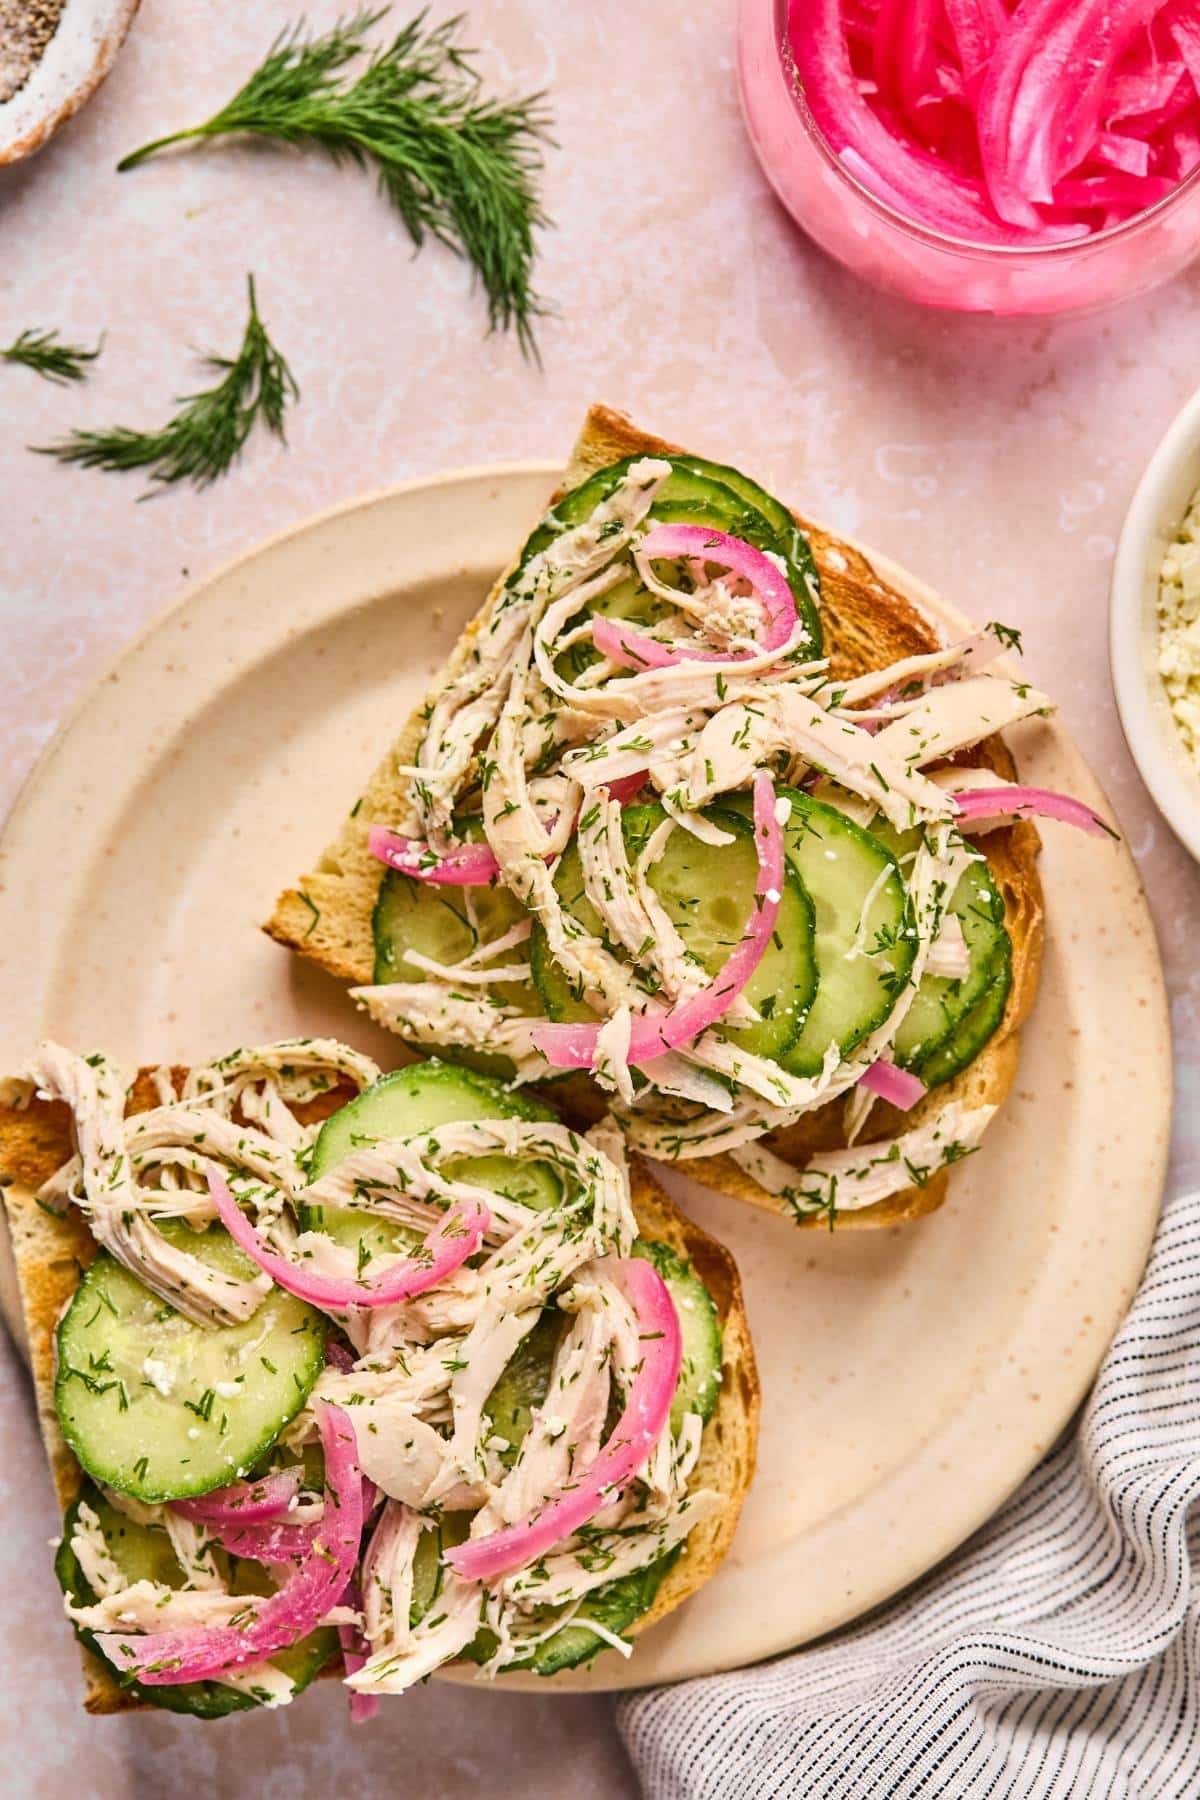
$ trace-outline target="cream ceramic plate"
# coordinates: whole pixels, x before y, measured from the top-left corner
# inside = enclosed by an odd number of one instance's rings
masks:
[[[1150,919],[1127,851],[1050,827],[1043,860],[1048,932],[1042,987],[1014,1093],[981,1152],[956,1171],[949,1204],[926,1222],[873,1235],[806,1232],[667,1175],[672,1191],[735,1252],[745,1281],[765,1395],[759,1469],[729,1562],[702,1592],[639,1645],[629,1666],[606,1654],[593,1674],[556,1681],[554,1688],[643,1684],[741,1665],[815,1637],[888,1598],[950,1551],[1006,1497],[1070,1419],[1137,1283],[1156,1218],[1167,1147],[1171,1078],[1165,999]],[[9,1068],[45,1032],[76,1046],[102,1045],[126,1060],[193,1060],[257,1038],[334,1031],[387,1060],[396,1044],[364,1024],[336,984],[270,944],[256,929],[280,887],[309,864],[488,586],[543,506],[555,471],[543,464],[460,474],[390,492],[316,519],[214,576],[163,617],[97,686],[42,760],[0,841],[0,1067]],[[1099,803],[1097,787],[1060,727],[1042,722],[1019,735],[1025,777]],[[957,629],[959,622],[909,577],[876,559],[881,572]]]

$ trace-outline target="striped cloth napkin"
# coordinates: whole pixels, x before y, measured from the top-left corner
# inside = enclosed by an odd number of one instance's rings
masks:
[[[986,1799],[1196,1800],[1200,1793],[1200,1510],[1189,1516],[1200,1494],[1200,1193],[1191,1192],[1167,1204],[1143,1283],[1077,1425],[994,1520],[923,1584],[859,1627],[817,1647],[758,1667],[624,1698],[618,1720],[649,1800],[931,1800],[934,1795]]]

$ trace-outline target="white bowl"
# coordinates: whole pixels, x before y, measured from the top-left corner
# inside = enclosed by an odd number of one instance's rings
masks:
[[[1200,773],[1177,730],[1157,668],[1158,632],[1156,605],[1159,574],[1164,557],[1200,484],[1200,391],[1179,412],[1151,458],[1127,513],[1114,564],[1110,599],[1109,641],[1111,676],[1123,729],[1132,755],[1151,794],[1182,843],[1200,861]]]

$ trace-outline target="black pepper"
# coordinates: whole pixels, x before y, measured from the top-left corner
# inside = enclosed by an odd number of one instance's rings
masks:
[[[43,56],[61,21],[66,0],[0,0],[0,104],[8,101],[25,85]]]

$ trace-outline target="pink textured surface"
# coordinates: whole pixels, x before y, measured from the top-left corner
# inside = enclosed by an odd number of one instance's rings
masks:
[[[38,158],[0,179],[0,342],[27,326],[59,325],[77,340],[107,330],[106,355],[86,389],[66,391],[0,367],[0,601],[9,682],[0,727],[0,805],[9,802],[62,713],[183,581],[324,505],[413,474],[493,459],[564,454],[588,399],[604,398],[698,449],[734,459],[817,515],[891,553],[971,613],[1024,627],[1030,677],[1058,697],[1070,729],[1113,798],[1143,868],[1172,980],[1184,1115],[1197,1099],[1199,978],[1189,944],[1200,878],[1149,805],[1121,742],[1107,680],[1104,603],[1113,543],[1133,483],[1161,430],[1193,384],[1198,268],[1143,303],[1083,322],[1012,325],[925,315],[868,292],[818,254],[791,227],[759,174],[737,118],[730,5],[666,0],[640,12],[506,0],[475,8],[475,36],[491,38],[488,72],[502,83],[553,89],[558,139],[545,186],[558,229],[546,239],[539,278],[558,311],[541,332],[545,372],[528,369],[511,340],[485,338],[466,269],[435,248],[416,260],[367,180],[283,153],[226,148],[172,158],[118,179],[119,154],[220,104],[294,11],[284,0],[249,0],[216,16],[203,0],[147,0],[121,59],[94,103]],[[392,1707],[376,1730],[347,1739],[341,1696],[326,1690],[291,1712],[203,1730],[165,1717],[91,1723],[83,1716],[44,1543],[53,1517],[26,1391],[8,1345],[0,1406],[4,1670],[27,1794],[153,1794],[191,1786],[233,1792],[256,1770],[270,1793],[328,1788],[452,1796],[507,1791],[613,1796],[634,1788],[602,1700],[534,1700],[431,1687]],[[228,348],[241,328],[246,267],[256,272],[264,315],[302,383],[287,450],[256,441],[239,471],[209,493],[173,492],[139,507],[137,481],[60,468],[25,451],[72,425],[153,422],[196,380],[187,346]],[[323,25],[340,9],[322,0],[308,14]],[[1194,1123],[1180,1156],[1200,1163]]]

